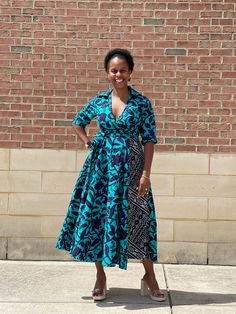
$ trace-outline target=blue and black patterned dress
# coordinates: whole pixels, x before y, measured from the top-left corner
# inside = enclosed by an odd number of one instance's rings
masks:
[[[100,130],[93,139],[93,144],[76,183],[65,219],[55,248],[67,250],[76,259],[89,262],[101,261],[103,266],[113,266],[118,265],[122,269],[127,269],[128,258],[141,260],[147,258],[153,261],[157,261],[157,245],[156,232],[157,234],[155,211],[151,187],[146,197],[138,197],[137,189],[144,165],[144,155],[142,145],[148,142],[156,143],[156,128],[154,114],[149,100],[129,86],[130,96],[123,112],[116,120],[112,110],[112,104],[111,89],[96,96],[75,116],[73,123],[84,127],[89,124],[92,119],[96,116]]]

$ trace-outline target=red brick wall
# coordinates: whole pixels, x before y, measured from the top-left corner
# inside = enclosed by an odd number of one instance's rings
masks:
[[[155,149],[162,151],[231,152],[236,152],[236,32],[236,0],[207,0],[115,1],[35,1],[1,0],[0,55],[0,147],[19,148],[38,148],[73,149],[80,146],[70,125],[75,113],[92,97],[99,91],[105,90],[108,86],[103,67],[103,55],[112,47],[124,47],[130,49],[135,59],[135,69],[132,80],[133,87],[147,95],[152,101],[156,113],[157,129],[159,142]],[[89,129],[90,134],[96,133],[96,123],[94,120]]]

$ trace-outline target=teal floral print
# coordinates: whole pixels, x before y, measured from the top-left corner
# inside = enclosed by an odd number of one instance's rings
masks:
[[[101,262],[103,266],[113,266],[117,265],[122,269],[127,269],[128,258],[141,259],[147,258],[153,261],[157,261],[157,233],[155,211],[151,187],[146,197],[138,197],[137,189],[144,165],[144,157],[142,145],[148,142],[156,143],[156,128],[153,110],[149,99],[130,87],[130,96],[124,110],[116,120],[112,110],[111,89],[97,95],[75,116],[73,123],[79,126],[86,127],[96,116],[99,128],[99,132],[95,135],[91,149],[79,175],[75,186],[64,222],[55,248],[67,250],[75,259],[88,262]]]

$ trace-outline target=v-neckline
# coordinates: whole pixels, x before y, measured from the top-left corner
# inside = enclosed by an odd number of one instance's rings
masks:
[[[129,87],[130,94],[128,98],[124,108],[120,115],[116,118],[116,117],[113,112],[112,107],[112,94],[113,88],[111,91],[109,96],[110,100],[109,103],[110,111],[112,116],[116,123],[123,114],[125,112],[128,105],[129,101],[131,97],[131,90]]]

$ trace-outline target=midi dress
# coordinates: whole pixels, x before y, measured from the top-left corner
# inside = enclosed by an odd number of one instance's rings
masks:
[[[112,111],[112,88],[98,94],[75,116],[73,123],[79,126],[86,127],[95,116],[98,120],[99,132],[94,136],[92,146],[76,182],[62,228],[56,243],[56,248],[66,250],[77,260],[89,262],[101,262],[103,266],[118,266],[122,269],[127,269],[128,258],[142,260],[147,258],[153,262],[157,261],[157,228],[154,201],[151,186],[146,196],[138,196],[137,190],[144,166],[144,156],[143,145],[148,142],[156,143],[156,127],[154,113],[149,99],[129,86],[130,95],[126,105],[120,116],[116,119]]]

